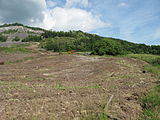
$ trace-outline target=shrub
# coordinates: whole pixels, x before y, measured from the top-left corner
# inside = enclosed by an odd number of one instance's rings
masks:
[[[46,49],[47,50],[51,50],[57,52],[62,52],[76,49],[75,44],[74,45],[75,39],[70,37],[65,38],[67,37],[57,37],[53,38],[48,38],[42,41],[40,45],[41,47]]]
[[[16,36],[12,41],[20,41],[20,38]]]
[[[2,35],[0,35],[0,42],[6,42],[7,41],[7,37]]]
[[[119,55],[124,54],[124,53],[123,49],[122,49],[120,44],[114,41],[106,39],[104,39],[96,41],[93,49],[93,54],[100,55],[106,55],[104,54],[113,55]]]
[[[36,36],[30,35],[28,37],[22,40],[22,42],[40,42],[42,40],[41,36],[38,36],[34,35]]]

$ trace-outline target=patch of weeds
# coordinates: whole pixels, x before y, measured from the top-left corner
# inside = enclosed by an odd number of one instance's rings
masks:
[[[55,87],[57,89],[63,90],[67,88],[60,83],[57,83]]]
[[[32,88],[29,87],[25,85],[18,82],[12,82],[4,81],[0,81],[0,86],[4,87],[2,89],[7,92],[9,92],[13,90],[26,90],[29,91],[27,90],[32,91]]]
[[[100,105],[98,107],[92,106],[89,105],[88,107],[88,105],[85,107],[86,111],[84,116],[82,113],[82,117],[81,120],[108,120],[109,116],[107,114],[108,107],[107,104],[108,100],[106,103],[106,97],[102,99],[101,100]]]
[[[93,113],[82,119],[83,120],[108,120],[108,117],[106,113],[103,112],[95,114]]]
[[[130,54],[126,55],[126,57],[138,59],[145,61],[151,64],[155,64],[159,63],[160,59],[159,61],[160,57],[160,56],[156,55],[146,54]]]
[[[129,54],[124,57],[126,57],[133,58],[145,61],[146,62],[150,64],[144,66],[144,69],[149,72],[153,73],[157,76],[160,77],[160,56],[156,55],[146,54]]]
[[[157,76],[160,77],[159,74],[160,76],[160,65],[152,65],[148,64],[150,65],[145,65],[144,68],[146,71],[153,73]]]
[[[13,53],[19,53],[17,52],[24,53],[30,53],[32,51],[26,48],[21,47],[17,47],[13,46],[15,47],[0,47],[0,52]]]
[[[159,85],[153,89],[149,92],[147,96],[146,96],[142,99],[143,115],[141,118],[141,120],[159,120],[160,118],[160,85]]]
[[[60,83],[59,83],[57,84],[56,84],[55,88],[58,89],[62,90],[69,89],[83,89],[88,88],[92,89],[101,88],[101,86],[96,85],[98,86],[65,86]]]
[[[39,120],[39,117],[35,115],[31,117],[31,120]]]

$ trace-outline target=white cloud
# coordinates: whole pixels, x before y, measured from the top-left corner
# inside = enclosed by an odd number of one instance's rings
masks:
[[[86,11],[81,9],[75,8],[63,8],[57,7],[53,9],[46,12],[45,14],[45,18],[43,22],[44,27],[48,29],[51,29],[59,31],[62,30],[66,31],[71,30],[82,30],[88,32],[93,30],[96,29],[106,27],[111,25],[105,23],[101,21],[99,17],[97,16],[92,15],[92,13]]]
[[[110,26],[110,24],[106,24],[105,22],[101,21],[101,20],[98,15],[93,15],[92,13],[85,10],[84,9],[76,8],[74,8],[78,5],[82,7],[87,7],[89,3],[88,4],[88,0],[66,0],[64,7],[58,7],[51,9],[45,11],[44,14],[45,18],[44,18],[42,26],[47,29],[50,29],[60,31],[76,30],[80,30],[88,32],[93,30]]]
[[[154,32],[153,37],[155,39],[160,39],[160,28],[159,28]]]
[[[49,8],[50,8],[54,7],[58,4],[52,0],[47,0],[46,3]]]
[[[25,23],[30,23],[32,21],[39,21],[43,20],[43,16],[42,12],[46,9],[46,5],[45,0],[37,0],[39,1],[35,0],[0,0],[0,14],[1,22],[6,23],[16,22]]]
[[[76,6],[79,5],[77,6],[87,7],[89,3],[88,0],[66,0],[66,5],[65,6],[69,8],[75,6]]]
[[[88,32],[96,29],[103,28],[109,26],[109,24],[107,24],[100,19],[98,15],[94,15],[90,12],[83,9],[77,8],[76,9],[76,5],[80,5],[82,7],[87,7],[88,5],[88,0],[67,0],[63,7],[55,7],[56,3],[51,0],[46,0],[48,1],[42,0],[0,0],[0,23],[10,23],[17,22],[34,26],[37,26],[49,29],[65,31],[72,30],[80,30]]]
[[[122,2],[117,6],[123,7],[127,7],[129,5],[127,3],[123,2]]]

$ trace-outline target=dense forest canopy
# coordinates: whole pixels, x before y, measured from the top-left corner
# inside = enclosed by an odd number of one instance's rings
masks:
[[[46,31],[46,32],[42,34],[44,40],[42,40],[41,45],[44,48],[48,50],[51,50],[56,52],[59,51],[77,50],[78,51],[89,51],[93,53],[91,54],[102,55],[108,54],[111,55],[120,55],[132,53],[137,54],[153,54],[160,55],[160,46],[154,46],[156,45],[148,46],[150,45],[132,43],[130,42],[118,39],[112,38],[101,37],[97,35],[93,34],[85,33],[81,31],[73,31],[65,32],[61,31],[57,32],[53,31]]]

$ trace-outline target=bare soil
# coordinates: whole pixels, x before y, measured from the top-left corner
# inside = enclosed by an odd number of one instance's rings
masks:
[[[139,100],[141,96],[145,94],[152,86],[155,80],[151,73],[143,73],[143,67],[146,63],[142,61],[127,58],[115,57],[104,58],[92,56],[68,55],[66,54],[60,55],[57,53],[37,51],[36,46],[31,46],[30,49],[34,49],[34,53],[11,53],[0,53],[0,60],[5,61],[5,65],[0,65],[0,120],[80,120],[94,113],[95,114],[101,113],[104,108],[110,119],[119,120],[137,120],[142,111]],[[112,95],[113,98],[107,107],[107,104]]]

